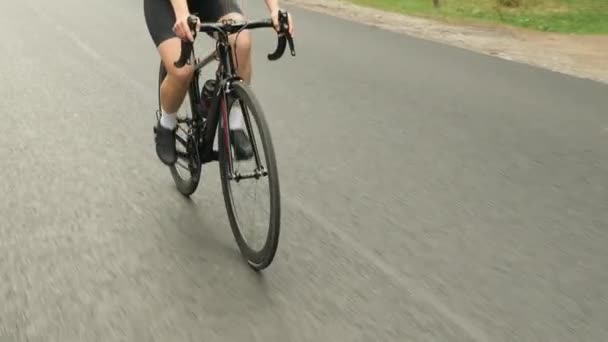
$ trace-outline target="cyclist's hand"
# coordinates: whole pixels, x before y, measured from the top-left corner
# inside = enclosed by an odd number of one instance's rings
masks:
[[[176,21],[173,27],[173,32],[181,39],[186,41],[193,42],[194,40],[193,36],[188,24],[188,18],[190,14],[186,13],[186,14],[178,16]],[[200,24],[200,19],[197,18],[197,30]]]
[[[279,11],[278,9],[272,12],[271,11],[271,16],[275,30],[278,32],[280,31],[279,22]],[[289,35],[293,37],[293,21],[291,16],[292,15],[288,13],[288,17]]]

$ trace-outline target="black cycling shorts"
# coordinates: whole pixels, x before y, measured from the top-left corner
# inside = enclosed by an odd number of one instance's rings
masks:
[[[176,37],[173,31],[173,27],[175,23],[175,15],[170,0],[144,0],[144,14],[147,27],[151,37],[157,47],[165,40]],[[216,22],[222,17],[230,13],[237,13],[242,14],[241,9],[236,0],[188,0],[189,11],[194,14],[196,13],[202,22]]]

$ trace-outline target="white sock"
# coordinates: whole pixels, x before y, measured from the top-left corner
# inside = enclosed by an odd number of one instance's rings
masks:
[[[160,123],[162,127],[169,129],[173,129],[176,127],[177,123],[177,115],[175,114],[170,114],[163,111],[161,116]]]
[[[215,152],[219,151],[218,150],[218,143],[219,129],[219,125],[218,125],[214,139],[212,150]]]
[[[242,111],[238,102],[235,102],[232,107],[229,117],[229,122],[230,130],[240,129],[244,129]],[[218,145],[219,127],[217,128],[215,136],[212,149],[216,152],[218,151]]]
[[[242,129],[243,127],[243,116],[241,108],[239,103],[235,102],[230,113],[229,121],[230,129],[233,130],[238,129]]]

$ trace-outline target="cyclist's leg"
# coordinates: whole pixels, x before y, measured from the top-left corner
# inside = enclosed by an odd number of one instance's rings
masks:
[[[243,30],[238,35],[234,34],[229,37],[230,43],[233,48],[235,56],[235,64],[237,68],[237,73],[246,83],[250,83],[252,74],[251,55],[251,50],[252,40],[250,30]],[[220,20],[229,19],[240,21],[245,19],[243,13],[232,12],[223,16]]]
[[[183,102],[188,89],[189,83],[193,74],[193,67],[190,65],[186,65],[181,68],[174,67],[174,62],[178,60],[180,56],[181,46],[181,40],[178,37],[170,38],[162,42],[158,47],[159,53],[162,61],[167,71],[167,75],[161,84],[160,90],[161,104],[163,111],[167,113],[177,113]]]
[[[204,22],[213,22],[231,19],[239,21],[244,19],[243,13],[236,0],[203,1],[199,9],[200,18]],[[237,73],[246,83],[250,83],[251,79],[251,33],[247,30],[243,30],[238,34],[234,34],[229,37],[235,56],[234,58],[237,69]],[[236,102],[232,108],[230,115],[230,124],[231,132],[235,146],[235,152],[237,159],[241,160],[253,157],[253,150],[250,142],[244,130],[244,126],[241,109]]]
[[[234,34],[229,37],[230,43],[233,47],[235,64],[237,73],[248,85],[251,81],[252,72],[251,57],[251,34],[249,30],[243,30],[238,35]],[[235,103],[232,108],[230,115],[230,125],[235,145],[235,155],[238,160],[245,160],[253,157],[253,149],[249,140],[245,132],[242,112],[239,103]],[[243,20],[244,16],[240,13],[232,12],[224,16],[219,20],[228,19],[232,19],[238,21]]]
[[[228,19],[239,21],[244,19],[244,15],[242,10],[238,4],[239,0],[217,0],[213,1],[200,1],[197,9],[199,14],[200,19],[204,22],[219,22]],[[235,53],[235,63],[237,67],[237,74],[248,83],[251,81],[251,61],[250,57],[251,45],[251,33],[247,30],[243,30],[238,34],[234,34],[229,37],[232,46]],[[236,39],[238,35],[238,41],[235,48]]]
[[[193,70],[188,66],[178,69],[172,63],[179,58],[181,45],[180,39],[176,37],[172,29],[175,19],[174,13],[169,0],[144,0],[144,13],[147,26],[152,39],[158,50],[167,74],[160,87],[160,98],[162,113],[161,119],[156,128],[156,149],[158,156],[163,163],[170,165],[176,162],[175,136],[176,114],[184,99]]]

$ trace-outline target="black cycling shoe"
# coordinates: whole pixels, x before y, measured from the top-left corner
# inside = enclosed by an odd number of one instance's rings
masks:
[[[246,134],[244,130],[240,129],[231,130],[231,140],[235,150],[235,155],[237,160],[247,160],[253,157],[253,149],[249,138]]]
[[[175,134],[175,129],[172,130],[164,127],[158,123],[155,128],[156,138],[155,136],[156,147],[156,151],[159,158],[165,165],[171,166],[176,163],[177,159],[176,145]]]

